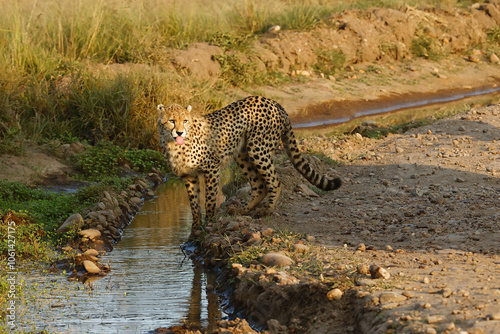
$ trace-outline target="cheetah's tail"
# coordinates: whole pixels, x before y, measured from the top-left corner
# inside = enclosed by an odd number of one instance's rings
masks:
[[[289,125],[282,136],[282,141],[286,151],[291,160],[292,163],[296,170],[312,184],[325,191],[334,190],[340,187],[342,183],[341,179],[337,177],[332,179],[320,174],[312,168],[308,161],[305,159],[299,151],[295,136],[290,125]]]

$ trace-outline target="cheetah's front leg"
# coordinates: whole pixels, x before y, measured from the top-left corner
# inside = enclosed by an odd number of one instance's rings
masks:
[[[214,219],[219,187],[219,179],[220,171],[216,169],[209,171],[204,173],[205,177],[205,202],[206,218],[206,222],[212,221]]]
[[[193,232],[201,228],[201,219],[200,194],[200,190],[199,179],[198,175],[188,175],[183,177],[187,190],[191,208],[193,219],[192,228],[192,232]]]

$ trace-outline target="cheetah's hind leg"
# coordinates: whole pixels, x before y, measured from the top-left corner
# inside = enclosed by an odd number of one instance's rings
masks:
[[[265,184],[264,180],[260,174],[256,172],[256,168],[249,158],[248,154],[245,149],[236,157],[236,161],[243,174],[249,181],[251,185],[251,193],[250,198],[247,203],[244,207],[240,209],[232,207],[228,211],[229,214],[233,214],[246,215],[256,207],[266,197],[267,193],[267,188]]]

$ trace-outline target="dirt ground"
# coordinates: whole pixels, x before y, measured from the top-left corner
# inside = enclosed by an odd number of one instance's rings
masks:
[[[378,140],[367,138],[357,134],[340,141],[322,137],[312,137],[301,142],[304,151],[310,149],[323,152],[330,157],[345,163],[335,170],[344,180],[343,186],[336,191],[316,196],[308,196],[295,189],[297,183],[303,183],[288,162],[278,169],[285,186],[277,213],[267,224],[276,229],[287,229],[313,236],[326,248],[346,247],[370,264],[376,264],[387,269],[392,276],[409,278],[390,291],[400,294],[406,292],[410,297],[388,302],[378,301],[381,291],[373,292],[362,298],[377,315],[376,319],[361,317],[355,329],[359,333],[414,332],[434,333],[430,326],[437,332],[456,333],[496,333],[500,332],[500,139],[500,107],[496,105],[471,110],[463,114],[397,135]],[[309,328],[308,333],[329,333],[336,323],[333,319]]]

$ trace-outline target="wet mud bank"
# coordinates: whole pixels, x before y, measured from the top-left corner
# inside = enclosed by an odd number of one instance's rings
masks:
[[[358,298],[356,289],[351,288],[360,277],[365,277],[365,273],[360,273],[356,266],[358,259],[349,250],[324,247],[311,236],[301,235],[291,232],[276,231],[266,225],[265,220],[248,217],[226,217],[207,225],[202,237],[201,231],[191,258],[218,272],[216,291],[225,301],[221,306],[231,318],[240,317],[246,320],[220,321],[219,326],[213,333],[238,332],[238,326],[246,328],[245,333],[316,333],[320,332],[337,333],[363,333],[357,325],[358,319],[354,315],[363,311],[365,305],[359,302],[355,302]],[[325,268],[320,254],[337,259]],[[179,333],[191,333],[188,327]]]

